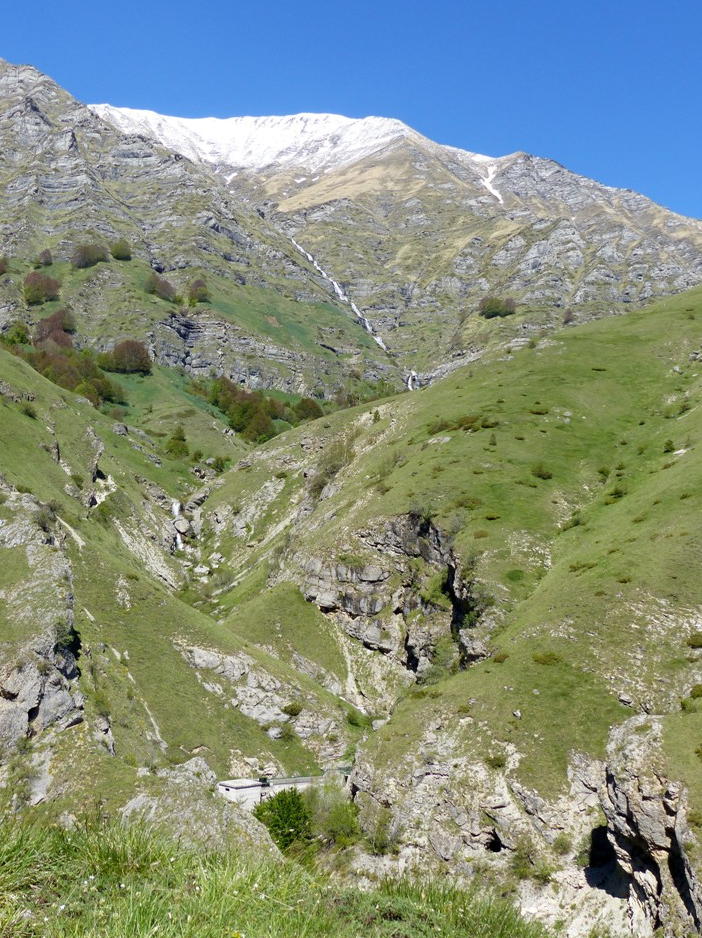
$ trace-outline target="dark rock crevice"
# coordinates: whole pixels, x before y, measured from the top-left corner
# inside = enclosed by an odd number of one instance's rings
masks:
[[[702,931],[702,917],[699,909],[694,899],[690,885],[690,872],[687,861],[677,836],[674,831],[670,831],[670,848],[668,854],[668,868],[672,882],[688,914],[692,920],[698,932]]]

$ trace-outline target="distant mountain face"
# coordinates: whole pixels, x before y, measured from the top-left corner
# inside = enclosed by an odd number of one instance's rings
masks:
[[[18,318],[31,322],[42,309],[28,309],[22,297],[22,281],[38,252],[49,247],[55,260],[51,275],[61,280],[60,302],[74,308],[81,340],[100,348],[127,336],[147,340],[156,359],[203,376],[215,370],[253,387],[274,386],[288,390],[329,392],[341,382],[352,364],[359,374],[373,379],[395,375],[397,370],[321,275],[283,233],[241,201],[207,165],[192,162],[144,137],[127,136],[99,118],[49,78],[29,66],[14,66],[0,60],[0,253],[10,257],[10,273],[0,280],[0,327]],[[182,296],[193,278],[206,276],[213,302],[192,310],[148,296],[143,288],[150,270],[164,274]],[[80,273],[67,264],[76,242],[96,242],[105,246],[120,237],[129,240],[135,260],[128,263],[111,262]]]
[[[678,292],[702,281],[702,222],[676,215],[635,192],[608,187],[571,172],[553,161],[521,153],[493,158],[434,143],[399,121],[371,117],[357,120],[333,115],[188,120],[99,104],[92,109],[120,130],[154,138],[177,152],[215,168],[242,199],[253,202],[279,229],[294,237],[341,284],[393,350],[410,363],[425,367],[480,346],[481,325],[473,315],[481,297],[491,292],[513,295],[532,316],[547,320],[574,306],[580,315],[603,315],[656,296]]]
[[[143,270],[113,264],[85,284],[67,270],[60,299],[73,307],[87,341],[100,346],[131,334],[148,340],[156,358],[198,374],[220,371],[246,384],[327,393],[343,384],[350,372],[372,382],[385,378],[400,387],[414,370],[426,381],[482,354],[487,346],[526,341],[531,333],[559,324],[567,307],[580,319],[603,315],[702,283],[702,223],[676,215],[631,191],[609,188],[572,173],[552,161],[520,153],[494,158],[436,144],[399,121],[373,117],[356,120],[336,115],[184,119],[102,105],[86,107],[34,68],[0,62],[0,185],[3,191],[0,251],[27,261],[47,246],[65,263],[76,240],[128,238]],[[216,301],[191,313],[147,300],[141,287],[150,267],[171,278],[180,292],[194,276],[209,277]],[[0,285],[0,327],[20,315],[32,319],[22,302],[19,271]],[[479,301],[488,293],[516,298],[518,314],[498,323],[477,316]]]

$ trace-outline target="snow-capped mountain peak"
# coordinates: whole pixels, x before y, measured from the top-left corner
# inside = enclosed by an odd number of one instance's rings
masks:
[[[271,166],[304,168],[310,172],[319,172],[330,166],[339,167],[353,162],[380,150],[396,140],[408,137],[422,139],[420,135],[399,120],[375,117],[355,119],[333,114],[304,113],[285,116],[215,118],[184,118],[161,115],[153,111],[102,105],[89,105],[93,112],[123,132],[148,136],[191,159],[233,169],[260,169]]]

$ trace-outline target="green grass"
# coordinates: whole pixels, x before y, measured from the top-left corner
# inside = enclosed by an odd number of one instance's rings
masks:
[[[171,938],[311,938],[318,936],[384,938],[538,938],[548,933],[539,926],[526,923],[508,904],[477,888],[465,891],[444,880],[382,882],[366,891],[345,887],[321,873],[306,870],[293,862],[257,859],[234,852],[202,853],[184,850],[155,832],[114,823],[82,826],[70,832],[4,820],[0,840],[0,937],[9,938],[151,938],[156,934]]]
[[[272,647],[282,659],[289,658],[296,653],[317,664],[343,683],[347,673],[346,664],[330,623],[316,607],[305,601],[298,587],[290,583],[282,583],[257,595],[254,599],[236,606],[225,624],[237,634],[260,646]]]
[[[355,534],[418,506],[453,537],[454,549],[495,605],[497,626],[491,641],[508,657],[498,667],[487,660],[433,687],[441,696],[435,707],[405,699],[389,723],[369,743],[373,760],[397,762],[414,751],[418,729],[437,711],[451,711],[467,698],[475,697],[488,736],[514,744],[521,756],[515,775],[547,796],[566,785],[565,768],[573,747],[602,756],[610,725],[630,713],[616,701],[618,689],[654,696],[662,712],[675,705],[690,671],[683,635],[675,624],[698,603],[698,568],[689,559],[699,555],[700,535],[690,519],[702,504],[702,496],[689,482],[702,471],[699,441],[702,430],[702,383],[691,353],[699,348],[699,332],[689,310],[702,313],[702,288],[636,312],[563,330],[540,347],[491,356],[420,392],[332,414],[312,425],[321,452],[304,463],[308,480],[313,477],[326,449],[341,437],[352,439],[350,461],[334,477],[339,491],[321,502],[307,522],[295,529],[287,554],[335,561],[367,551]],[[301,433],[294,431],[258,450],[250,472],[229,474],[211,502],[248,504],[274,474],[280,458],[293,450]],[[257,517],[246,562],[249,571],[266,562],[270,515]],[[275,522],[285,518],[308,483],[296,472],[276,501]],[[534,662],[533,653],[557,656],[549,667]],[[473,727],[460,746],[471,752]],[[229,540],[226,549],[238,557],[237,540]],[[522,709],[522,720],[512,718],[512,709]]]

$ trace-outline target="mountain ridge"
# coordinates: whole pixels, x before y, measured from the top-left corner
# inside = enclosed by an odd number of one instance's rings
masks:
[[[274,164],[306,166],[313,171],[320,169],[323,161],[311,159],[310,149],[316,145],[331,158],[332,165],[340,166],[369,155],[391,142],[407,137],[437,146],[441,146],[398,119],[373,116],[353,118],[331,113],[302,112],[289,115],[276,115],[187,118],[161,114],[152,110],[116,107],[108,104],[89,104],[89,109],[125,132],[143,132],[174,148],[181,146],[180,152],[189,157],[203,158],[210,146],[209,159],[248,169],[262,169]],[[473,155],[478,162],[492,162],[495,158],[460,150],[462,154]],[[237,131],[242,135],[243,142],[237,141]]]
[[[345,133],[348,139],[346,149],[342,138],[327,149],[340,145],[339,159],[330,161],[330,166],[342,167],[377,152],[394,141],[408,138],[474,164],[500,167],[516,161],[527,159],[565,171],[571,175],[610,192],[630,194],[645,199],[675,216],[702,224],[702,220],[670,209],[631,187],[610,185],[583,173],[573,171],[560,161],[521,149],[495,156],[436,141],[397,118],[369,115],[362,118],[351,118],[341,114],[322,112],[301,112],[285,115],[271,115],[185,118],[175,115],[165,115],[151,109],[123,107],[103,103],[86,105],[90,110],[125,133],[144,133],[188,157],[245,169],[269,170],[273,165],[306,167],[313,171],[320,171],[320,161],[309,163],[309,148],[316,143],[323,147],[325,138]],[[277,132],[285,143],[275,150],[269,141]],[[244,139],[243,145],[235,139],[239,129]],[[353,143],[369,139],[366,148]],[[322,128],[325,132],[315,134],[315,128]],[[303,125],[296,134],[296,125]]]

